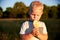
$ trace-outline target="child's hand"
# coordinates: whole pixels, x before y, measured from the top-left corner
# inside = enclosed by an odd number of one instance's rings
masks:
[[[36,35],[37,37],[40,33],[39,29],[37,27],[36,31]]]
[[[31,32],[33,36],[35,36],[39,34],[40,32],[39,33],[39,28],[33,28],[32,32]]]
[[[40,28],[34,28],[32,31],[32,35],[37,38],[38,38],[39,34],[40,34],[39,29]]]
[[[34,20],[33,23],[34,28],[33,30],[35,37],[38,30],[39,32],[39,24],[37,20]]]
[[[33,28],[32,32],[31,32],[33,36],[36,36],[36,28]]]

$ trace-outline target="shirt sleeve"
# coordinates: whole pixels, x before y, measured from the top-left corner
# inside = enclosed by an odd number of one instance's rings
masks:
[[[47,34],[47,29],[45,24],[44,21],[42,27],[43,25],[43,34]]]
[[[25,32],[27,28],[26,26],[27,26],[26,22],[24,22],[21,27],[20,33],[18,34],[25,34]]]

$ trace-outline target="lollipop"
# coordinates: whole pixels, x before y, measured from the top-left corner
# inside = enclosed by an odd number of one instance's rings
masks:
[[[34,20],[33,23],[34,28],[38,28],[39,27],[38,23],[39,25],[38,21]]]

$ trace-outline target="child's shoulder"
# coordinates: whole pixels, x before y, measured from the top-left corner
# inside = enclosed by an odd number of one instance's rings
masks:
[[[30,21],[27,20],[22,23],[28,23]]]
[[[38,21],[40,22],[39,23],[44,24],[46,23],[42,21]]]
[[[46,22],[40,21],[38,22],[42,23],[44,23]]]
[[[28,24],[30,22],[27,20],[22,23],[24,24]]]

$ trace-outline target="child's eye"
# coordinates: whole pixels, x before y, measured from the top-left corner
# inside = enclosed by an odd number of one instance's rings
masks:
[[[35,14],[30,14],[33,15]]]
[[[32,15],[34,15],[33,13]]]
[[[40,15],[35,15],[38,16]]]

